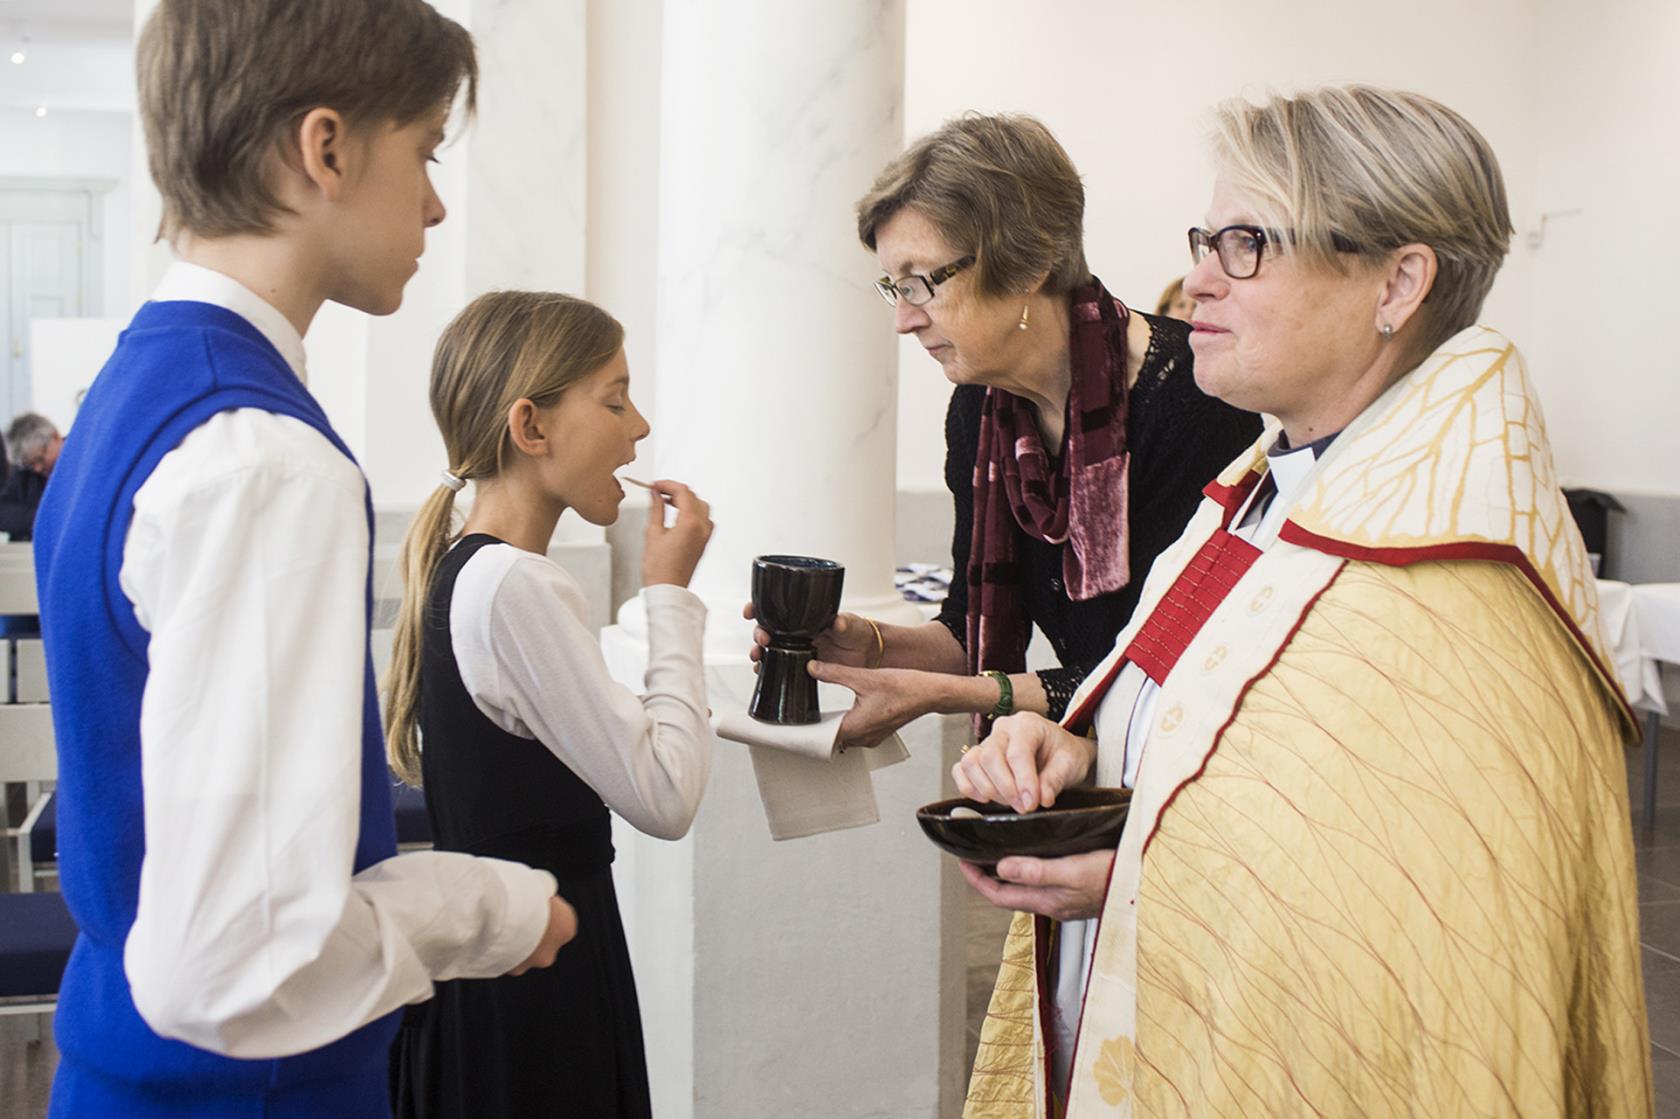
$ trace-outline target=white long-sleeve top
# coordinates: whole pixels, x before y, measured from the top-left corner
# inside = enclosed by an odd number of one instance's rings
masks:
[[[359,823],[366,636],[364,594],[370,544],[365,508],[366,479],[322,434],[294,418],[245,408],[213,416],[164,457],[137,493],[118,578],[151,642],[140,727],[146,846],[137,917],[125,944],[124,965],[137,1009],[153,1031],[234,1058],[280,1057],[320,1047],[396,1008],[429,997],[434,980],[501,975],[530,956],[546,928],[553,876],[515,863],[448,853],[410,853],[352,873]],[[304,377],[302,340],[283,315],[252,292],[219,273],[177,262],[153,298],[214,303],[249,320]]]
[[[598,794],[609,807],[642,832],[670,840],[684,836],[694,818],[709,775],[712,744],[703,674],[702,647],[706,611],[701,599],[686,589],[667,584],[644,588],[650,660],[641,697],[611,678],[597,642],[584,622],[587,607],[580,587],[565,570],[546,557],[500,542],[480,548],[459,570],[450,607],[452,647],[462,680],[476,707],[506,733],[540,741]]]

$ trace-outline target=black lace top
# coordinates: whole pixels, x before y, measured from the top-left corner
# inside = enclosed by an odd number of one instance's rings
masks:
[[[1020,554],[1026,566],[1022,597],[1029,620],[1045,633],[1063,667],[1037,673],[1048,698],[1050,718],[1059,719],[1085,675],[1112,650],[1115,638],[1130,618],[1154,559],[1178,537],[1200,501],[1203,487],[1261,434],[1260,416],[1240,411],[1202,393],[1194,382],[1187,323],[1144,315],[1151,328],[1150,344],[1128,402],[1127,439],[1130,453],[1128,514],[1130,583],[1117,592],[1081,602],[1070,601],[1062,583],[1064,545],[1052,545],[1021,533]],[[952,549],[954,581],[938,618],[966,649],[967,569],[971,547],[973,482],[984,386],[964,385],[953,390],[946,422],[946,485],[952,491],[955,515]]]

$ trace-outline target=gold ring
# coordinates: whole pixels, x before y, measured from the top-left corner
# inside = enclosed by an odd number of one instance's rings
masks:
[[[960,755],[965,755],[974,748],[974,744],[966,744],[961,747]]]

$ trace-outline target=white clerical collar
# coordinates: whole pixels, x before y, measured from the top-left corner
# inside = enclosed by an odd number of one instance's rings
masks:
[[[1321,444],[1315,443],[1297,447],[1283,448],[1284,439],[1280,432],[1279,438],[1267,452],[1268,468],[1276,493],[1272,500],[1286,508],[1292,506],[1302,484],[1316,463]]]
[[[305,350],[301,336],[292,324],[277,308],[237,281],[222,273],[177,259],[169,267],[152,296],[153,302],[186,301],[206,303],[231,311],[247,321],[280,353],[300,381],[307,383]]]
[[[1271,538],[1289,511],[1315,466],[1318,459],[1336,438],[1335,434],[1298,447],[1287,447],[1287,439],[1281,431],[1267,451],[1268,473],[1250,494],[1231,522],[1233,533],[1251,542]]]

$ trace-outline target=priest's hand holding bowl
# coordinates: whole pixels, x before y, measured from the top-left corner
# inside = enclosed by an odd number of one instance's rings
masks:
[[[1095,741],[1073,734],[1039,715],[1021,714],[997,720],[991,734],[979,746],[967,749],[951,771],[959,792],[971,800],[1009,805],[1022,814],[1054,806],[1059,793],[1083,780],[1095,764]],[[1115,854],[1112,847],[1059,858],[1007,857],[997,863],[994,877],[973,862],[960,862],[961,870],[972,887],[994,905],[1008,910],[1030,912],[1061,921],[1091,918],[1100,913]]]
[[[817,659],[810,664],[809,673],[819,681],[840,685],[855,693],[855,704],[842,719],[837,740],[841,748],[877,746],[914,719],[929,714],[989,713],[1014,709],[1043,710],[1047,700],[1036,674],[1025,673],[998,680],[999,675],[967,675],[963,651],[943,624],[935,621],[912,627],[880,623],[853,613],[843,613],[815,642]],[[761,627],[756,627],[750,656],[757,664],[771,636]],[[750,602],[743,608],[743,616],[752,620],[754,613]]]

